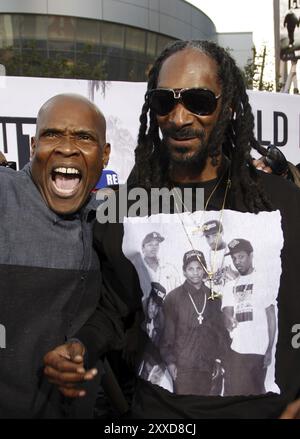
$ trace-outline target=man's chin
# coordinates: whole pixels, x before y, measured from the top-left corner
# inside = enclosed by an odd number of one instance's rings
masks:
[[[202,144],[197,146],[197,148],[191,148],[183,146],[175,148],[167,144],[166,143],[167,148],[170,162],[176,165],[186,166],[188,167],[192,166],[201,167],[205,165],[207,158],[207,146]]]
[[[169,150],[169,155],[171,163],[175,163],[183,165],[189,165],[195,163],[199,154],[198,151],[191,151],[186,148],[185,149],[181,151],[177,150]]]
[[[242,276],[246,274],[246,271],[244,270],[238,270],[239,275],[243,275]]]
[[[77,198],[79,197],[76,197],[72,198],[66,198],[58,199],[48,198],[47,200],[47,204],[50,210],[51,210],[57,214],[62,215],[70,215],[75,213],[79,211],[83,205],[84,201],[83,197]]]
[[[173,152],[170,154],[170,158],[171,162],[181,164],[188,164],[192,162],[193,162],[193,158],[195,154],[191,153],[183,153]]]
[[[175,168],[175,169],[179,166],[186,169],[186,172],[191,173],[198,172],[196,173],[202,172],[206,165],[207,159],[207,154],[205,153],[201,153],[197,152],[199,153],[194,153],[180,154],[182,155],[175,154],[171,156],[170,157],[170,164],[171,168],[169,169]]]

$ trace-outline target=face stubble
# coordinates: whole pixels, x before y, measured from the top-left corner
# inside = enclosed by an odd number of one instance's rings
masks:
[[[210,151],[215,144],[221,144],[220,139],[223,135],[222,124],[219,118],[216,122],[212,130],[207,139],[206,140],[205,130],[189,128],[188,127],[177,130],[173,128],[166,128],[162,130],[163,138],[161,142],[161,154],[165,162],[168,162],[169,176],[176,169],[179,167],[185,169],[187,173],[195,173],[193,172],[201,173],[206,166]],[[190,149],[189,147],[181,146],[175,147],[169,143],[168,138],[171,137],[181,139],[198,138],[199,142],[196,148]]]

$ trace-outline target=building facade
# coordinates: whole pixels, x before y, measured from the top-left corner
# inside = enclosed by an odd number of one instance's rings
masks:
[[[61,76],[60,71],[67,72],[65,76],[82,78],[130,81],[145,81],[150,67],[156,57],[167,44],[177,39],[206,39],[218,41],[215,25],[203,12],[183,0],[12,0],[0,0],[0,64],[5,65],[8,75],[39,76]],[[237,50],[237,62],[244,65],[245,52],[251,54],[252,34],[248,34],[246,47],[243,40],[243,62]],[[220,44],[235,47],[237,39],[231,37],[229,41],[223,38]]]

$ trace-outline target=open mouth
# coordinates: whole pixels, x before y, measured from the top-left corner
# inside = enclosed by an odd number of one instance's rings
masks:
[[[68,197],[74,194],[77,190],[79,186],[82,179],[81,171],[73,167],[57,167],[52,170],[51,177],[54,189],[57,194],[62,197]]]

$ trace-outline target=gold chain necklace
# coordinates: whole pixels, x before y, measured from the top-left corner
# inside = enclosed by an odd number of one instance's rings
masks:
[[[215,293],[213,290],[213,280],[215,272],[215,268],[216,254],[220,237],[224,210],[228,191],[231,185],[231,181],[228,176],[225,192],[224,198],[222,203],[220,216],[219,221],[219,226],[213,256],[211,271],[208,270],[202,262],[195,249],[182,218],[179,214],[179,207],[176,198],[174,197],[177,213],[186,236],[190,244],[191,248],[195,251],[197,259],[207,275],[210,286],[211,296],[207,299],[212,300],[216,298],[221,298],[222,294],[220,293]],[[205,213],[209,202],[213,195],[223,178],[225,173],[224,173],[218,181],[207,200],[205,205],[203,214]],[[187,212],[186,206],[184,204],[182,199],[177,191],[177,188],[174,188],[176,194],[180,200],[181,204]]]
[[[224,172],[216,184],[213,188],[205,204],[203,213],[202,217],[203,216],[213,195],[221,182],[225,174]],[[182,198],[178,192],[178,188],[176,187],[174,187],[174,192],[175,192],[183,207],[185,212],[189,212],[191,214],[188,210]],[[203,226],[197,226],[196,224],[196,227],[192,234],[197,233],[195,232],[199,231],[203,232]],[[176,208],[177,208],[177,204],[175,199]],[[193,221],[195,225],[195,223],[192,218],[192,222]]]

